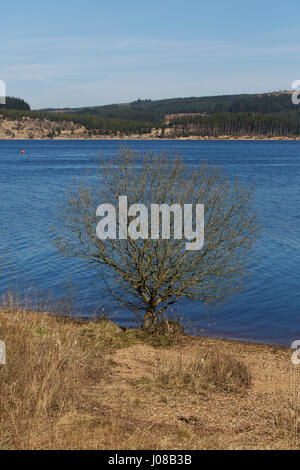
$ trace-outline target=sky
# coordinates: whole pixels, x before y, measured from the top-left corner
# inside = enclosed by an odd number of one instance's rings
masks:
[[[144,1],[140,0],[86,0],[12,1],[0,4],[1,25],[0,30],[0,79],[6,82],[7,95],[22,97],[35,109],[47,107],[76,107],[128,102],[138,99],[158,99],[178,97],[264,92],[291,88],[292,81],[300,79],[300,2],[293,0],[288,2],[264,0],[254,0],[243,2],[239,0],[159,0]]]

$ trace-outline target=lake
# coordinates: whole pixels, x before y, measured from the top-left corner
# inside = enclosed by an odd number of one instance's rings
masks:
[[[135,150],[159,152],[165,150],[181,152],[188,165],[195,165],[200,159],[222,166],[230,178],[238,177],[247,184],[255,184],[255,202],[263,227],[262,233],[256,244],[256,253],[251,262],[252,277],[243,292],[230,299],[224,308],[215,310],[207,317],[200,303],[190,301],[182,303],[174,313],[184,314],[190,329],[194,331],[204,329],[205,334],[239,340],[288,345],[294,339],[300,339],[300,142],[292,141],[94,141],[0,141],[0,252],[8,251],[9,265],[0,277],[0,296],[11,285],[11,272],[16,275],[20,284],[25,283],[50,292],[58,299],[71,285],[76,292],[75,308],[81,315],[86,315],[104,307],[122,325],[134,325],[134,318],[131,313],[114,305],[93,271],[89,270],[80,260],[63,258],[49,241],[49,233],[59,201],[63,200],[73,177],[79,178],[84,175],[87,167],[93,170],[95,157],[101,152],[113,158],[120,145],[125,144]],[[20,153],[23,148],[26,152],[24,157]]]

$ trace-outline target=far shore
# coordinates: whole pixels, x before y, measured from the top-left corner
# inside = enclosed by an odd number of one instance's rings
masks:
[[[249,141],[262,140],[279,141],[300,140],[300,136],[268,136],[260,134],[254,135],[245,134],[241,136],[227,134],[223,134],[218,136],[200,136],[196,135],[182,136],[175,136],[173,128],[166,128],[162,133],[162,129],[152,128],[152,130],[143,134],[133,133],[125,135],[117,131],[108,134],[94,135],[95,130],[89,130],[85,127],[78,124],[70,123],[69,127],[62,123],[59,125],[46,119],[41,120],[37,119],[23,118],[21,123],[14,119],[3,119],[0,114],[0,140],[97,140],[122,140],[179,141],[231,141],[235,140],[240,141]]]
[[[165,138],[155,137],[148,135],[143,136],[139,135],[113,136],[114,137],[103,135],[88,137],[81,137],[75,136],[65,137],[56,137],[52,138],[46,137],[36,137],[32,138],[26,137],[16,137],[12,138],[7,136],[2,136],[0,133],[0,140],[15,141],[22,141],[26,140],[31,141],[39,140],[52,141],[77,141],[83,140],[87,141],[98,140],[120,140],[161,141],[300,141],[300,136],[294,137],[276,137],[254,136],[240,136],[242,137],[226,136],[213,137],[207,136],[201,137],[197,136],[181,137],[173,138],[175,137]]]

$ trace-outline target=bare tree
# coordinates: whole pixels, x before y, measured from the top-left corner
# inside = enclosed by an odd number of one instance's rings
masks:
[[[209,306],[223,301],[230,295],[238,291],[245,276],[248,257],[257,233],[257,218],[252,203],[252,191],[238,182],[230,183],[221,169],[208,164],[200,164],[196,166],[186,166],[181,156],[164,153],[157,155],[151,153],[137,154],[124,146],[116,157],[109,160],[103,157],[99,158],[96,178],[85,178],[68,192],[66,204],[60,214],[55,234],[55,244],[65,255],[83,258],[98,270],[115,299],[143,316],[142,328],[147,329],[156,325],[158,319],[168,307],[183,298],[195,299]],[[101,240],[96,237],[96,227],[99,219],[96,215],[96,208],[103,203],[109,203],[118,208],[119,196],[127,196],[128,205],[142,203],[147,206],[151,203],[162,204],[204,204],[205,214],[205,242],[201,250],[188,251],[185,246],[186,240],[171,236],[170,240],[143,238],[111,239]],[[173,234],[175,218],[171,215],[171,229]],[[121,229],[117,219],[117,230]],[[126,223],[133,219],[129,217]]]

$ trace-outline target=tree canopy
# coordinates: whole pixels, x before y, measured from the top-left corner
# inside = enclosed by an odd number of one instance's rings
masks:
[[[254,243],[257,233],[256,214],[252,206],[252,191],[237,181],[231,184],[222,170],[211,165],[200,163],[197,168],[186,167],[182,157],[165,153],[159,155],[134,153],[129,148],[123,148],[114,160],[101,157],[98,162],[97,181],[90,185],[88,178],[74,186],[68,194],[66,204],[59,215],[54,235],[56,247],[66,255],[79,257],[97,270],[100,281],[108,287],[114,299],[142,316],[144,329],[154,327],[161,316],[172,305],[182,298],[195,299],[208,306],[218,304],[240,289],[245,276],[249,253]],[[186,250],[185,239],[174,236],[175,218],[170,219],[172,236],[169,240],[162,237],[162,225],[157,239],[142,235],[136,238],[99,239],[96,234],[97,219],[96,210],[100,203],[108,203],[118,207],[119,196],[126,196],[130,205],[155,203],[163,210],[162,205],[204,204],[205,216],[205,241],[202,249],[190,251]],[[122,223],[127,227],[133,220],[139,224],[130,213]],[[193,227],[197,223],[195,212],[191,215]],[[121,223],[120,219],[116,224],[120,232]]]

